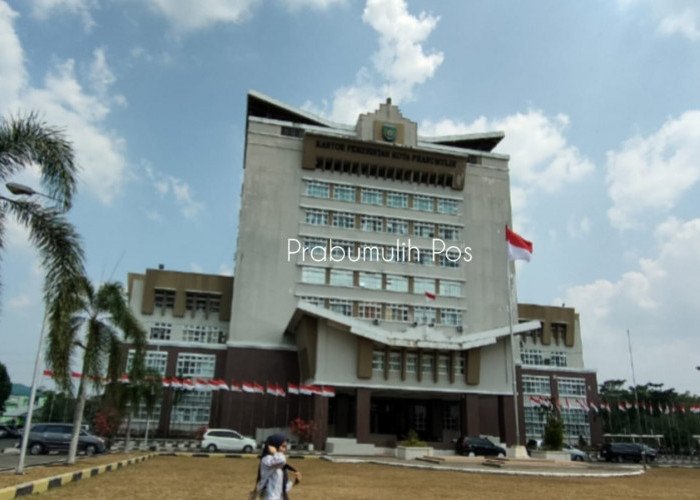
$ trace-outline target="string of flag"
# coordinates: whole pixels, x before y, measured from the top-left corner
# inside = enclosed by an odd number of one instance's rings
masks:
[[[585,399],[564,397],[559,399],[554,402],[552,398],[542,395],[529,395],[529,401],[531,405],[551,409],[556,405],[560,409],[580,409],[593,411],[597,413],[605,411],[609,413],[613,411],[626,412],[633,411],[654,413],[655,409],[658,414],[669,415],[673,413],[687,413],[700,414],[700,404],[667,404],[657,403],[655,406],[651,401],[643,402],[619,401],[611,406],[608,402],[602,401],[596,403]]]

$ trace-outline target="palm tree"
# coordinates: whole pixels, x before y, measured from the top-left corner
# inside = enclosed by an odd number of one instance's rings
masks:
[[[84,256],[79,237],[73,225],[68,222],[64,214],[71,206],[77,183],[77,172],[72,145],[59,130],[41,122],[35,113],[26,116],[4,119],[0,122],[0,181],[4,182],[20,171],[32,165],[37,165],[40,170],[40,184],[52,201],[50,206],[44,206],[29,198],[11,199],[0,195],[0,250],[4,249],[4,232],[6,219],[10,214],[22,225],[28,229],[30,241],[37,249],[46,273],[43,289],[48,333],[49,359],[54,362],[48,365],[60,387],[65,388],[70,387],[70,358],[65,356],[69,351],[65,335],[64,311],[71,301],[74,292],[69,285],[84,274]],[[34,194],[30,191],[18,194]]]
[[[75,463],[79,437],[86,398],[86,390],[88,383],[98,390],[101,386],[105,369],[109,380],[116,384],[122,364],[121,347],[122,341],[129,341],[135,346],[135,354],[130,373],[138,379],[144,371],[144,359],[146,332],[132,313],[127,303],[122,285],[116,282],[103,283],[97,291],[86,277],[75,281],[76,293],[71,309],[61,312],[67,320],[66,334],[61,338],[70,338],[67,348],[71,356],[76,347],[82,348],[82,376],[79,383],[73,423],[74,427],[67,463],[71,464]]]
[[[138,412],[140,406],[143,404],[147,416],[145,441],[147,445],[148,433],[148,425],[154,408],[162,393],[162,378],[159,372],[148,368],[143,374],[138,373],[138,370],[134,370],[134,362],[132,365],[129,375],[129,382],[125,389],[124,395],[126,399],[127,411],[127,422],[124,451],[128,452],[130,448],[130,441],[133,417],[134,413]]]

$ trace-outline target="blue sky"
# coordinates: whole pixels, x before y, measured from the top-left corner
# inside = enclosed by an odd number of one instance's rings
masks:
[[[518,294],[520,302],[574,306],[580,314],[587,367],[598,370],[599,381],[613,378],[632,379],[626,331],[630,329],[637,383],[656,382],[700,395],[700,345],[697,314],[700,310],[700,229],[698,181],[700,174],[700,7],[691,0],[634,0],[575,2],[528,1],[296,0],[0,0],[0,115],[36,110],[50,123],[63,127],[75,144],[82,171],[79,195],[69,215],[83,237],[90,277],[97,282],[113,278],[125,282],[127,274],[163,264],[171,270],[232,274],[242,169],[246,91],[252,89],[342,123],[354,123],[359,113],[372,111],[389,95],[424,136],[502,130],[507,136],[496,151],[510,155],[514,229],[535,243],[534,261],[518,267]],[[0,355],[15,382],[30,382],[42,316],[40,267],[20,227],[8,225],[1,270]],[[39,188],[35,171],[13,180]]]

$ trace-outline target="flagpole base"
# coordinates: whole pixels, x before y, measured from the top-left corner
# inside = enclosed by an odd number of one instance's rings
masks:
[[[507,448],[506,452],[509,459],[528,459],[529,457],[526,447],[522,445],[512,446]]]

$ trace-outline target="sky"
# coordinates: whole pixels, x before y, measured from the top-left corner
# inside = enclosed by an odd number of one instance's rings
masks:
[[[232,275],[241,187],[247,91],[253,90],[340,123],[354,124],[359,114],[373,111],[389,96],[425,137],[502,130],[506,136],[495,152],[509,154],[514,230],[534,243],[533,261],[516,267],[519,302],[574,307],[580,315],[586,368],[597,370],[599,382],[612,379],[658,384],[700,395],[700,341],[698,327],[700,297],[700,4],[691,0],[592,0],[588,2],[417,0],[0,0],[0,117],[35,111],[49,124],[61,127],[74,144],[81,171],[78,196],[68,216],[82,236],[90,279],[126,281],[129,272],[141,273],[162,263],[166,269]],[[14,382],[30,384],[43,313],[40,266],[23,229],[12,223],[5,228],[5,246],[0,264],[0,357]],[[12,180],[40,189],[36,170],[29,169]]]

